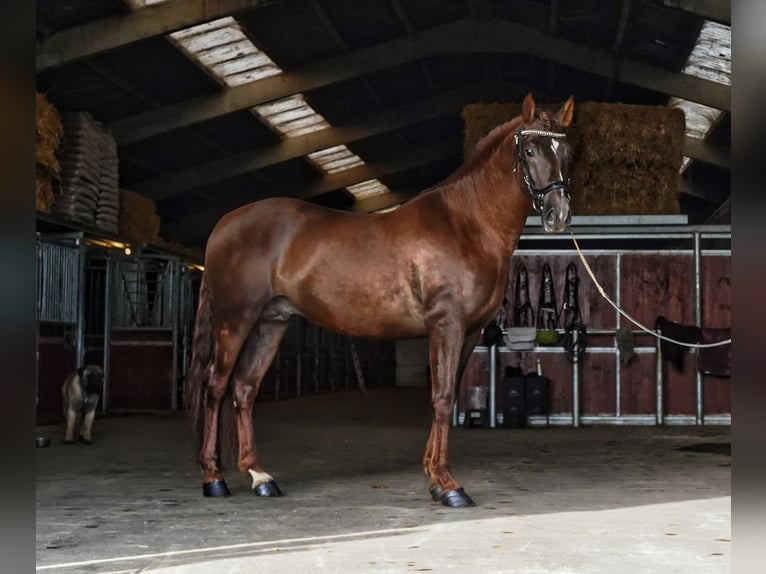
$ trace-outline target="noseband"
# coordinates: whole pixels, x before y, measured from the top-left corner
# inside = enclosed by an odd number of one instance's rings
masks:
[[[528,193],[532,197],[534,209],[537,213],[541,213],[543,208],[543,200],[545,195],[549,192],[557,188],[563,189],[566,195],[567,201],[569,201],[570,197],[568,182],[560,180],[555,180],[551,182],[543,188],[535,188],[526,158],[522,150],[522,137],[525,135],[535,135],[553,138],[566,138],[565,133],[534,129],[520,129],[515,133],[516,157],[513,166],[514,173],[520,163],[522,167],[522,173],[524,184]]]

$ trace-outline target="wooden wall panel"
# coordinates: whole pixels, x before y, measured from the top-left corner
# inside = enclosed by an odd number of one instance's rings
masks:
[[[616,390],[615,379],[616,367],[613,353],[586,353],[579,364],[580,409],[580,415],[616,415]]]
[[[131,346],[115,344],[111,350],[107,410],[169,410],[171,406],[171,384],[173,357],[172,346]]]
[[[64,421],[61,388],[65,379],[76,367],[76,350],[64,342],[63,337],[54,337],[50,331],[48,335],[41,335],[45,338],[38,343],[37,384],[37,400],[36,411],[38,424],[52,424]]]
[[[687,324],[694,324],[694,271],[692,255],[678,254],[645,254],[627,253],[622,255],[620,264],[621,274],[620,299],[623,310],[648,327],[653,328],[657,317],[661,315],[672,321]],[[626,318],[620,317],[622,327],[634,327]]]
[[[656,415],[656,356],[652,354],[635,354],[629,364],[620,363],[620,410],[622,415]]]
[[[571,263],[576,263],[579,280],[579,303],[584,324],[603,328],[614,327],[615,311],[603,298],[583,268],[578,256],[574,254],[545,256],[522,254],[512,255],[507,296],[509,303],[509,321],[512,326],[512,314],[515,292],[515,279],[518,267],[522,264],[526,267],[529,277],[530,299],[536,315],[538,306],[543,266],[547,262],[551,268],[557,305],[559,311],[563,302],[567,266]],[[615,289],[615,267],[616,255],[590,255],[587,259],[597,279],[607,292],[613,293]]]

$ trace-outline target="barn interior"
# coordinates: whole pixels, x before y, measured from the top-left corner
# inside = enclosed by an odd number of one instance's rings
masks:
[[[700,329],[710,342],[731,337],[731,2],[699,0],[174,0],[36,0],[37,180],[37,433],[52,439],[50,448],[38,450],[39,465],[63,460],[61,385],[68,373],[89,362],[103,366],[106,380],[95,425],[95,452],[110,453],[109,439],[133,449],[132,436],[151,441],[141,427],[156,428],[183,443],[190,350],[206,240],[221,215],[266,197],[294,197],[334,209],[364,213],[391,212],[456,171],[482,134],[513,117],[527,92],[544,108],[556,108],[572,94],[577,115],[574,140],[594,144],[594,154],[573,176],[574,226],[582,251],[606,292],[641,324],[653,330],[663,316],[672,329]],[[671,521],[728,496],[726,444],[731,420],[730,354],[709,370],[702,351],[666,347],[614,310],[588,275],[568,235],[547,236],[531,210],[508,276],[508,299],[513,305],[518,269],[528,269],[534,308],[545,264],[551,267],[560,310],[570,263],[579,268],[582,356],[561,344],[571,325],[557,323],[558,342],[514,350],[506,341],[476,347],[461,384],[453,416],[459,461],[468,468],[477,447],[491,464],[470,476],[490,506],[477,520],[494,520],[514,505],[491,493],[511,436],[531,464],[510,464],[520,480],[545,480],[546,446],[536,433],[556,432],[554,452],[575,452],[576,432],[593,432],[603,469],[613,462],[608,451],[632,428],[623,455],[635,462],[626,469],[617,464],[604,484],[607,500],[598,509],[629,508],[616,500],[620,471],[640,482],[635,506],[679,502]],[[273,405],[296,426],[315,429],[318,408],[340,410],[321,423],[339,428],[310,447],[318,457],[340,436],[348,442],[355,417],[370,437],[382,431],[402,442],[427,438],[429,374],[427,341],[374,341],[337,335],[295,316],[257,400],[259,410]],[[76,517],[88,497],[77,489],[85,472],[111,483],[136,470],[115,456],[99,471],[94,459],[83,458],[64,479],[71,502],[56,501],[55,484],[42,481],[37,521],[51,523],[38,534],[37,562],[64,571],[109,571],[111,558],[141,553],[122,542],[96,549],[104,522],[94,513]],[[340,536],[345,532],[454,522],[442,513],[367,521],[350,510],[358,500],[351,495],[339,512],[352,518],[348,529],[325,524],[323,515],[344,493],[295,478],[293,486],[307,491],[267,517],[285,528],[255,536],[277,554],[280,540],[309,536],[312,527]],[[360,450],[346,468],[349,491],[359,479],[376,496],[364,513],[405,514],[422,489],[418,456],[401,466],[387,443],[379,449],[394,459],[396,475],[377,477]],[[704,445],[701,452],[676,451],[668,464],[692,477],[678,482],[665,472],[668,498],[650,492],[644,473],[667,459],[641,455],[651,442],[675,449]],[[198,488],[192,456],[167,455],[177,466],[167,471],[191,489],[172,500],[191,513]],[[200,545],[187,530],[156,547],[148,530],[130,519],[131,541],[161,552]],[[654,571],[700,572],[710,564],[691,559],[681,568],[659,543]],[[120,563],[126,568],[192,568],[193,561],[171,556]],[[131,492],[143,500],[132,509],[144,514],[158,500],[144,491],[158,486],[144,471]],[[688,535],[727,539],[725,511]],[[584,511],[586,504],[563,504],[576,491],[551,481],[544,488],[568,512]],[[294,531],[286,518],[315,494],[320,501]],[[512,402],[520,382],[540,385],[521,407]],[[277,416],[265,416],[265,433],[279,445],[282,437]],[[590,459],[587,447],[576,458],[557,459],[557,473]],[[519,514],[541,514],[531,495],[519,495]],[[729,552],[707,539],[693,551],[714,557]],[[217,529],[231,519],[204,501]],[[216,529],[207,546],[225,548],[227,539]],[[366,563],[366,571],[383,572],[392,565]],[[113,495],[92,481],[105,505]],[[413,431],[404,437],[391,430],[398,423]],[[274,458],[289,466],[291,458],[273,450]],[[395,489],[395,504],[377,498]],[[698,501],[681,493],[704,490]],[[414,405],[399,410],[403,396]],[[152,515],[160,526],[172,519]]]

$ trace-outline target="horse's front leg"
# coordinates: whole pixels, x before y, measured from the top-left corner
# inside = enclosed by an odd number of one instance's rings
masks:
[[[429,348],[431,371],[433,417],[431,430],[427,444],[423,462],[425,472],[432,480],[429,489],[434,500],[440,500],[444,505],[453,507],[474,506],[474,503],[451,474],[448,461],[448,436],[456,389],[468,359],[478,339],[478,331],[465,336],[462,325],[456,321],[446,321],[431,330],[429,341]]]
[[[287,320],[281,321],[268,321],[260,320],[255,326],[244,347],[234,375],[234,388],[235,408],[238,442],[238,468],[241,472],[250,474],[252,481],[252,490],[259,496],[281,496],[282,493],[273,478],[262,466],[258,457],[253,433],[253,404],[259,390],[261,382],[273,360],[282,338],[288,326]]]

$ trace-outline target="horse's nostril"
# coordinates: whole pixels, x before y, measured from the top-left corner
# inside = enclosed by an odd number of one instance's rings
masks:
[[[556,224],[558,218],[554,209],[549,209],[546,213],[544,218],[547,225],[552,226]]]

